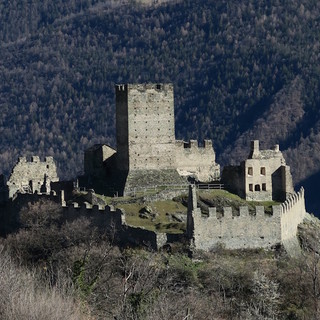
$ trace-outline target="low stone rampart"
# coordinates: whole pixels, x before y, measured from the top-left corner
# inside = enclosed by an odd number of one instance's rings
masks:
[[[121,209],[116,209],[112,206],[108,206],[91,205],[88,203],[84,203],[80,205],[78,203],[74,203],[68,206],[63,206],[63,216],[65,220],[72,221],[80,217],[84,217],[88,218],[93,226],[97,228],[102,232],[112,233],[116,234],[120,230],[122,226],[126,224],[125,219],[125,215]]]
[[[111,237],[115,243],[124,247],[129,246],[143,246],[153,250],[157,250],[164,246],[167,242],[171,243],[179,240],[173,235],[168,235],[165,233],[157,233],[157,232],[138,227],[126,225],[125,214],[122,210],[109,205],[92,205],[86,202],[80,204],[75,202],[67,206],[64,200],[64,192],[62,191],[58,195],[53,190],[49,193],[39,193],[31,194],[27,193],[23,194],[18,193],[14,200],[9,201],[11,205],[9,209],[12,214],[9,215],[14,221],[10,224],[18,226],[19,217],[16,215],[21,209],[23,207],[30,203],[35,203],[41,200],[49,200],[61,205],[63,216],[63,221],[73,221],[81,217],[85,217],[89,219],[92,227],[97,228],[101,233],[105,233]],[[3,235],[7,232],[0,229],[0,230]],[[13,232],[13,229],[8,231]],[[16,216],[12,217],[14,213]]]
[[[225,207],[221,212],[217,212],[217,208],[209,208],[209,214],[205,215],[201,213],[201,209],[197,207],[197,200],[194,186],[190,186],[188,211],[187,234],[194,248],[209,251],[220,245],[228,249],[257,248],[270,248],[278,244],[283,244],[296,236],[298,224],[302,222],[306,214],[304,203],[304,190],[302,189],[297,193],[291,195],[283,204],[272,206],[272,212],[266,212],[263,206],[257,206],[253,212],[247,207],[240,207],[237,215],[233,214],[231,207]]]

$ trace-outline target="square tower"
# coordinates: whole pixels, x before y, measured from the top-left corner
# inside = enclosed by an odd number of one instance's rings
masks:
[[[117,162],[117,166],[119,170],[129,171],[134,170],[152,170],[175,169],[175,140],[174,117],[174,105],[173,84],[122,84],[116,86],[116,114]]]

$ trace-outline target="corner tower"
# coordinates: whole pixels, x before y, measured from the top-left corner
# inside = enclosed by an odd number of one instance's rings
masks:
[[[119,170],[127,171],[136,170],[152,170],[175,169],[175,139],[174,116],[174,97],[172,84],[122,84],[116,86],[116,121],[117,155],[117,165]]]

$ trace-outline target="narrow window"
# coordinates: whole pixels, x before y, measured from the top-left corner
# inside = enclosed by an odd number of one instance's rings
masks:
[[[260,170],[260,174],[262,175],[266,175],[266,168],[265,167],[261,167]]]
[[[159,84],[156,85],[157,90],[161,90],[161,85]]]
[[[249,191],[253,191],[253,184],[249,184]]]
[[[255,186],[255,191],[260,191],[260,186],[261,185],[257,184]]]
[[[248,167],[248,175],[252,176],[253,174],[253,168],[252,167]]]
[[[265,191],[266,191],[266,183],[262,183],[262,190]]]

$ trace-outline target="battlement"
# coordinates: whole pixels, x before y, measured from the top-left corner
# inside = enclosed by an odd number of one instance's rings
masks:
[[[32,156],[32,157],[28,159],[25,157],[19,157],[17,163],[13,168],[10,176],[7,182],[9,193],[8,195],[10,199],[18,192],[23,193],[50,192],[50,183],[59,181],[57,174],[56,166],[53,157],[45,157],[44,161],[41,161],[40,157],[36,156]]]
[[[256,206],[254,210],[250,209],[246,206],[239,207],[236,212],[230,207],[224,207],[219,213],[215,207],[210,208],[207,215],[203,214],[197,204],[196,190],[194,186],[190,186],[189,193],[187,227],[187,234],[194,247],[203,250],[210,250],[219,245],[222,245],[229,249],[252,248],[270,248],[278,244],[286,245],[287,241],[296,237],[297,227],[303,220],[306,216],[304,197],[304,189],[302,188],[297,192],[290,195],[286,201],[279,205],[274,205],[271,212],[265,210],[264,206]]]
[[[153,90],[162,91],[173,91],[173,84],[169,83],[143,83],[139,84],[116,84],[115,87],[116,88],[116,92],[124,92],[128,90],[133,89],[141,91]]]
[[[291,211],[291,209],[299,203],[303,201],[304,203],[304,189],[302,186],[299,191],[292,194],[286,199],[286,201],[281,204],[281,213],[284,214],[285,214]]]
[[[209,140],[205,139],[204,141],[203,139],[203,147],[199,145],[198,141],[196,140],[190,140],[186,142],[187,141],[180,140],[176,140],[175,145],[176,143],[176,147],[187,149],[196,149],[194,148],[202,149],[206,149],[211,151],[212,148],[213,150],[213,145],[211,140]]]
[[[240,219],[244,218],[246,219],[250,218],[253,219],[279,217],[280,212],[278,206],[273,206],[271,212],[265,210],[265,207],[261,206],[257,206],[253,209],[249,209],[249,207],[247,206],[241,206],[237,212],[233,212],[232,207],[223,207],[221,211],[217,212],[217,208],[213,207],[209,207],[209,213],[207,214],[203,214],[202,213],[201,218],[206,219],[210,217],[216,218],[217,220],[221,221],[221,219]]]
[[[31,156],[28,160],[27,157],[19,157],[17,163],[23,164],[24,163],[48,163],[46,164],[54,163],[54,160],[52,156],[48,156],[44,158],[44,162],[43,160],[42,162],[39,156]]]

